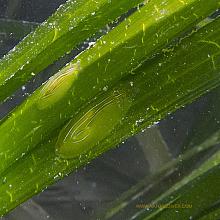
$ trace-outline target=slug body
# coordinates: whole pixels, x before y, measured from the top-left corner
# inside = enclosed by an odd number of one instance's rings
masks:
[[[49,79],[49,80],[43,87],[40,92],[40,97],[37,101],[37,105],[39,109],[43,109],[47,108],[51,106],[62,98],[71,87],[73,82],[77,77],[77,74],[79,70],[79,65],[75,64],[73,64],[63,69]]]
[[[71,119],[67,124],[61,131],[58,138],[56,146],[56,151],[59,156],[63,158],[68,159],[79,157],[82,154],[86,153],[102,140],[109,135],[115,126],[120,123],[123,118],[125,114],[128,110],[130,105],[130,101],[124,93],[115,92],[111,92],[111,94],[109,95],[100,102],[96,104],[91,108],[81,117],[77,120]]]

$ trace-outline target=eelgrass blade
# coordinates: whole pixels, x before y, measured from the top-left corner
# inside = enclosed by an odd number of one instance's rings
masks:
[[[214,42],[218,45],[220,41],[220,36],[218,27],[220,23],[220,19],[217,19],[193,35],[183,40],[179,46],[174,48],[168,54],[153,58],[137,69],[136,75],[128,77],[126,80],[122,80],[114,89],[123,89],[128,96],[134,100],[133,104],[122,123],[114,129],[108,137],[101,141],[92,149],[74,159],[69,160],[65,160],[59,157],[55,152],[55,147],[57,143],[58,129],[53,133],[54,137],[47,143],[44,142],[30,152],[1,174],[3,183],[0,186],[1,202],[0,200],[1,214],[4,214],[26,199],[39,192],[47,186],[70,172],[83,165],[107,150],[113,147],[129,135],[133,134],[150,125],[163,117],[168,113],[174,111],[181,106],[190,102],[214,87],[220,84],[219,74],[220,68],[218,61],[220,54],[219,48],[214,45],[210,47],[210,42]],[[93,104],[91,101],[85,109],[91,109]],[[184,65],[176,65],[184,59]],[[217,68],[213,68],[213,60],[214,60]],[[208,54],[212,54],[214,59],[209,58]],[[26,102],[26,107],[30,104],[32,102]],[[193,55],[200,53],[199,57]],[[33,109],[31,109],[30,116],[32,115]],[[37,110],[34,114],[38,114]],[[32,117],[28,120],[32,121]],[[216,159],[212,161],[220,161]],[[11,140],[14,137],[10,136]],[[213,167],[210,164],[209,168]],[[32,142],[34,137],[32,136]]]
[[[215,154],[197,169],[192,172],[192,174],[186,177],[171,188],[152,202],[152,204],[167,204],[175,198],[175,204],[189,204],[192,206],[187,209],[181,209],[177,211],[175,208],[168,209],[164,208],[158,209],[152,209],[148,211],[143,209],[135,215],[135,219],[143,219],[147,220],[154,219],[183,219],[196,219],[196,217],[201,211],[206,209],[218,202],[220,194],[220,190],[219,186],[220,182],[219,174],[220,170],[220,153],[219,151]]]
[[[175,183],[180,180],[187,175],[187,168],[189,166],[191,170],[194,162],[198,166],[199,161],[204,161],[203,154],[206,159],[209,154],[214,152],[218,147],[220,143],[220,133],[219,131],[220,127],[218,122],[219,120],[219,101],[218,97],[220,89],[219,87],[208,94],[208,100],[207,105],[204,112],[201,113],[200,119],[195,126],[196,130],[192,133],[195,135],[189,137],[190,148],[186,147],[187,150],[185,151],[175,159],[162,167],[156,175],[148,176],[141,181],[136,185],[130,189],[125,193],[115,202],[110,206],[106,213],[101,216],[101,219],[119,219],[123,217],[128,219],[140,210],[135,206],[139,205],[143,209],[147,209],[147,206],[150,206],[152,197],[154,198],[155,191],[161,194],[170,187],[175,184],[170,179],[174,179]],[[198,213],[194,219],[217,219],[219,211],[217,207],[218,203],[214,204]],[[178,209],[179,214],[181,215],[181,210]],[[177,176],[173,175],[177,172]]]
[[[32,77],[37,74],[52,63],[65,54],[69,52],[78,45],[93,35],[106,25],[111,22],[130,9],[142,2],[141,0],[128,1],[124,0],[119,1],[117,0],[100,0],[96,1],[90,0],[89,1],[83,0],[73,1],[75,0],[69,0],[63,5],[47,20],[38,27],[34,32],[30,34],[5,56],[0,62],[0,102],[1,102],[13,94],[13,92],[28,81]]]
[[[208,209],[203,212],[202,210],[198,217],[197,216],[193,219],[204,220],[218,220],[220,215],[219,201],[217,201],[216,204],[213,205],[213,206],[206,208]]]
[[[220,144],[220,135],[219,131],[210,136],[209,138],[199,145],[193,146],[193,148],[188,150],[173,160],[164,165],[160,170],[153,175],[147,176],[137,184],[130,189],[121,196],[117,201],[112,204],[106,212],[102,214],[100,218],[107,220],[114,219],[118,219],[122,218],[122,214],[126,218],[130,218],[135,215],[139,212],[138,205],[143,208],[145,203],[147,209],[147,205],[152,204],[151,201],[157,196],[172,187],[175,183],[179,181],[191,173],[192,167],[198,167],[199,161],[203,161],[207,159],[207,154],[213,154],[217,151],[218,147],[215,145]]]
[[[66,67],[50,79],[48,83],[39,89],[11,114],[10,117],[5,119],[0,126],[0,161],[0,172],[4,171],[10,165],[51,135],[51,132],[63,125],[79,111],[79,108],[92,100],[100,92],[104,93],[122,78],[130,75],[133,81],[131,72],[134,73],[136,68],[143,62],[184,30],[191,27],[218,7],[219,1],[215,1],[207,2],[206,0],[168,1],[158,0],[156,5],[153,0],[141,8],[118,26],[103,37],[91,48],[81,54]],[[178,99],[182,101],[174,108],[176,109],[186,102],[176,97],[174,101],[174,93],[169,93],[170,84],[178,89],[178,94],[181,87],[177,86],[178,82],[172,85],[172,78],[175,82],[176,73],[172,76],[170,81],[168,74],[162,74],[155,78],[155,72],[165,70],[164,66],[158,66],[157,60],[150,68],[149,61],[139,72],[147,71],[141,75],[137,73],[137,79],[134,78],[134,85],[140,84],[140,91],[150,96],[143,98],[149,100],[144,105],[140,102],[134,102],[135,107],[130,110],[131,117],[128,117],[128,127],[124,123],[123,134],[118,132],[115,140],[122,139],[136,132],[133,125],[137,119],[146,116],[146,109],[150,109],[147,113],[149,121],[156,121],[153,117],[154,113],[158,116],[157,109],[161,109],[160,118],[168,111],[174,110],[173,104],[168,110],[169,103],[163,103],[167,98],[172,103]],[[159,79],[165,83],[165,87],[162,91],[156,86]],[[219,67],[216,63],[216,70],[212,71],[213,76],[209,79],[213,82]],[[203,83],[201,76],[199,80],[193,88],[200,83]],[[200,42],[199,45],[204,45],[209,48],[209,44]],[[216,53],[216,59],[218,55],[214,46],[211,50]],[[184,92],[188,85],[183,84],[182,88]],[[164,114],[162,114],[162,105],[166,107]],[[190,66],[192,57],[187,57]],[[202,40],[209,34],[203,33]],[[180,73],[180,77],[184,78],[186,76]],[[219,31],[217,29],[214,33],[210,31],[210,35]],[[209,59],[206,57],[205,61],[209,63]],[[191,71],[186,75],[191,77]],[[167,59],[160,61],[167,63]],[[134,112],[137,108],[141,112]],[[187,97],[187,102],[192,100]],[[183,14],[188,18],[184,19]],[[134,87],[131,93],[136,90]],[[178,64],[178,68],[183,67]],[[205,77],[207,72],[203,72]],[[188,81],[184,79],[185,84]],[[138,123],[138,129],[141,127]],[[180,60],[176,60],[177,64]],[[146,87],[144,83],[148,84]]]

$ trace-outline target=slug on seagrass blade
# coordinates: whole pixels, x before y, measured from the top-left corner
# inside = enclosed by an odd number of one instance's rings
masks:
[[[37,102],[37,105],[39,109],[44,109],[51,106],[52,105],[61,99],[70,88],[72,85],[73,81],[77,78],[77,74],[79,70],[79,63],[75,63],[77,64],[71,64],[67,67],[61,70],[56,74],[50,78],[46,84],[43,87],[40,92],[40,97]]]
[[[109,94],[100,102],[93,105],[93,107],[86,111],[86,113],[77,120],[70,120],[62,130],[60,131],[56,145],[56,153],[61,157],[67,159],[75,158],[81,155],[86,153],[90,150],[103,139],[108,136],[115,126],[120,123],[123,118],[128,110],[131,104],[130,100],[124,92],[114,91]]]

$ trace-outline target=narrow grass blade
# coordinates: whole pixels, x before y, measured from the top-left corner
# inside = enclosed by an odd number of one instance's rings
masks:
[[[139,101],[133,101],[133,106],[129,112],[130,116],[124,122],[123,134],[120,132],[116,132],[117,136],[114,142],[118,143],[118,139],[121,140],[136,132],[135,128],[140,129],[140,124],[135,122],[139,117],[143,118],[146,114],[146,109],[150,109],[147,112],[147,125],[142,123],[145,127],[149,125],[149,121],[155,121],[154,114],[158,115],[157,109],[160,109],[160,118],[169,111],[174,110],[186,102],[173,95],[181,92],[173,90],[172,94],[169,90],[171,85],[176,89],[180,89],[174,77],[183,78],[192,74],[192,70],[184,75],[181,71],[179,76],[174,71],[170,81],[168,74],[162,73],[165,69],[164,66],[158,66],[157,59],[150,68],[148,61],[138,72],[147,71],[143,74],[137,74],[136,78],[130,73],[145,60],[151,56],[156,51],[170,41],[185,28],[190,27],[205,16],[218,7],[219,1],[206,2],[208,1],[188,0],[183,4],[183,2],[176,0],[169,2],[158,0],[156,6],[153,1],[147,4],[98,41],[95,46],[81,54],[72,62],[49,80],[44,86],[40,88],[12,113],[8,118],[4,120],[0,126],[0,157],[1,161],[0,166],[0,173],[10,165],[51,135],[51,132],[63,125],[79,111],[79,108],[89,102],[101,92],[103,93],[111,87],[123,77],[130,76],[125,86],[130,96],[137,96],[132,98]],[[168,110],[169,103],[164,103],[165,100],[170,100],[171,104],[177,100],[181,102],[173,110],[173,105]],[[211,69],[213,76],[210,80],[214,79],[219,68],[216,63],[216,70]],[[188,87],[193,85],[188,85],[185,79],[182,88],[184,93]],[[157,82],[164,83],[164,91],[156,86]],[[216,60],[218,55],[218,48],[214,47],[211,50],[216,53]],[[174,64],[167,65],[167,59],[158,62],[163,62],[172,69]],[[139,87],[131,89],[131,81]],[[187,56],[189,66],[193,57]],[[210,35],[217,38],[214,34],[219,31],[214,32],[210,31]],[[208,35],[205,31],[202,36],[202,40]],[[155,76],[156,71],[161,71],[161,75]],[[203,83],[201,76],[199,80],[196,84]],[[200,42],[201,45],[210,46],[209,44]],[[196,60],[200,68],[204,68],[200,63]],[[205,62],[209,63],[209,59],[206,57]],[[189,19],[183,19],[183,14]],[[180,61],[175,58],[174,63]],[[192,100],[187,97],[187,102]],[[178,69],[183,66],[177,65]],[[194,85],[193,89],[199,86]],[[208,72],[204,72],[205,77]],[[193,49],[190,46],[188,50]],[[189,40],[188,44],[192,44]],[[140,90],[139,94],[136,91]]]
[[[1,102],[13,93],[17,89],[28,81],[33,75],[37,74],[49,65],[65,54],[69,52],[79,44],[93,35],[107,24],[111,22],[127,11],[141,2],[141,0],[128,1],[124,0],[120,1],[116,0],[111,1],[107,0],[90,1],[82,0],[77,1],[69,0],[63,5],[47,20],[37,28],[34,32],[29,35],[5,56],[0,62],[0,102]]]
[[[9,146],[11,151],[6,160],[3,154],[1,159],[2,181],[0,188],[1,202],[0,200],[1,214],[5,213],[20,203],[34,194],[39,192],[47,186],[80,166],[85,164],[102,153],[119,143],[130,134],[134,134],[142,129],[158,120],[168,113],[173,111],[185,104],[190,102],[208,90],[220,84],[219,74],[220,66],[218,62],[220,54],[219,48],[214,45],[206,42],[214,42],[218,45],[220,41],[219,26],[220,19],[217,19],[190,37],[183,40],[178,47],[174,47],[169,53],[163,54],[148,61],[137,70],[136,74],[122,80],[113,90],[121,89],[128,95],[129,99],[133,99],[133,103],[122,123],[114,129],[110,135],[100,142],[85,154],[79,155],[76,159],[65,160],[56,155],[55,148],[60,128],[53,132],[53,135],[47,143],[43,142],[13,165],[13,159],[9,157],[11,155],[17,158],[14,152],[18,155],[24,151],[28,152],[30,146],[33,142],[36,134],[31,131],[25,134],[32,137],[24,148],[25,136],[19,143],[18,147],[12,148],[15,138],[17,142],[21,137],[14,137],[20,130],[6,138],[7,142],[12,141]],[[34,104],[38,97],[40,90],[36,95],[34,101],[27,101],[22,107],[17,110],[19,115],[12,116],[13,120],[6,119],[1,128],[5,127],[1,130],[3,136],[12,130],[8,129],[13,127],[13,121],[18,120],[14,123],[22,124],[21,128],[27,126],[28,122],[18,118],[23,115],[21,111],[24,106],[29,110],[29,121],[35,124],[34,117],[45,115],[47,119],[44,123],[49,126],[50,117],[54,117],[52,111],[39,111],[36,104]],[[85,109],[90,109],[94,105],[91,101]],[[4,144],[1,144],[1,151],[5,153],[8,148],[4,150]],[[184,56],[184,65],[180,65],[179,63]],[[107,92],[102,94],[96,101],[101,97],[101,101]],[[24,147],[21,152],[16,152],[20,147]],[[8,165],[12,165],[8,170],[4,170]],[[64,105],[60,105],[60,111],[63,110]],[[33,105],[37,111],[29,107]],[[37,131],[40,124],[35,125]],[[215,68],[213,68],[213,59],[215,62]],[[194,54],[200,54],[200,57],[195,56]],[[56,120],[62,119],[63,115]],[[213,166],[210,165],[206,170]],[[213,58],[207,55],[211,54]],[[219,160],[213,159],[214,162]],[[43,137],[38,134],[41,139]],[[205,172],[205,168],[201,170]]]
[[[219,176],[220,168],[219,152],[214,155],[207,161],[190,175],[178,183],[173,186],[172,188],[151,203],[161,204],[165,204],[174,198],[178,199],[174,202],[178,204],[184,203],[192,204],[192,207],[187,209],[175,209],[161,209],[154,215],[155,210],[151,210],[147,212],[143,209],[137,216],[136,214],[136,219],[177,219],[196,219],[197,214],[199,213],[218,201],[220,194],[220,190],[219,186],[220,182]]]

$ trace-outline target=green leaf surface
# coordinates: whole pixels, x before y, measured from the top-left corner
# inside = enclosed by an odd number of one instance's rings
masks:
[[[194,129],[196,132],[192,133],[190,141],[190,148],[176,159],[161,168],[161,170],[156,175],[151,177],[147,176],[146,178],[127,192],[114,204],[109,209],[107,213],[100,218],[103,219],[114,219],[114,215],[118,220],[121,214],[126,212],[127,213],[122,215],[126,217],[133,215],[138,212],[137,208],[135,209],[136,204],[141,203],[138,201],[147,201],[142,204],[153,204],[150,202],[152,196],[148,191],[152,191],[151,187],[158,187],[157,182],[159,178],[160,186],[163,185],[164,191],[166,184],[169,187],[173,173],[174,172],[179,172],[180,178],[181,179],[185,176],[178,168],[179,166],[185,168],[191,164],[192,166],[192,161],[197,161],[197,164],[201,158],[200,152],[206,151],[207,154],[207,149],[212,150],[215,145],[220,144],[219,119],[219,87],[208,94],[208,101],[204,112],[200,115],[199,120],[195,125]],[[191,215],[194,216],[192,219],[218,219],[219,214],[218,203],[214,200],[210,205],[201,210],[197,207],[197,214],[192,212]],[[164,211],[163,209],[159,210],[153,210],[152,218],[158,214]],[[174,210],[179,213],[178,219],[182,219],[181,213],[185,211],[178,208]],[[198,202],[188,200],[187,203],[192,203],[196,206],[199,206]],[[168,174],[169,181],[162,183],[163,179],[167,178]],[[199,192],[193,196],[200,198]],[[173,202],[181,204],[181,199]],[[166,211],[171,213],[175,211],[172,210]],[[209,179],[210,183],[212,186],[212,179]],[[170,218],[174,218],[174,216],[170,214]],[[216,165],[217,161],[213,159],[216,162],[212,165]],[[172,200],[165,203],[172,203]],[[177,176],[175,179],[177,180]],[[161,190],[161,188],[157,190]],[[192,193],[191,191],[188,193]]]
[[[176,73],[168,74],[167,67],[173,69],[173,63],[167,64],[170,58],[164,58],[147,62],[137,71],[143,74],[132,74],[138,66],[153,54],[179,34],[185,29],[191,27],[218,7],[220,1],[212,1],[212,2],[193,0],[188,0],[184,2],[176,0],[169,2],[158,0],[157,4],[150,2],[143,7],[98,41],[94,46],[82,53],[66,67],[48,81],[45,85],[40,88],[21,105],[7,118],[6,117],[0,126],[0,162],[0,172],[4,171],[10,165],[36,146],[43,140],[48,139],[52,131],[62,127],[70,118],[74,117],[81,107],[90,102],[100,93],[103,93],[124,77],[128,76],[132,77],[124,83],[129,96],[134,99],[133,108],[130,109],[127,119],[124,124],[123,133],[117,131],[116,143],[121,140],[140,130],[140,124],[136,123],[137,119],[142,119],[147,113],[147,118],[151,123],[159,119],[167,113],[176,109],[191,99],[187,97],[187,101],[178,98],[179,94],[189,90],[187,86],[194,89],[202,84],[207,72],[201,77],[192,85],[194,81],[190,81],[190,85],[187,84],[188,79],[184,79],[185,84],[176,82],[182,78],[191,76],[193,69],[189,68],[189,72],[182,74],[183,65],[178,63],[180,58],[174,58],[177,65],[176,72],[181,71],[180,76]],[[216,70],[213,71],[213,66],[205,67],[214,74],[209,80],[216,78],[216,73],[219,67],[216,62]],[[187,52],[188,66],[192,64],[191,50],[195,47],[189,47]],[[198,63],[199,68],[203,69],[205,64],[210,62],[204,49],[205,58],[205,63]],[[195,48],[201,45],[203,45],[210,49],[210,44],[199,41]],[[212,50],[218,57],[218,47],[214,46]],[[203,40],[208,34],[204,33],[197,37]],[[157,82],[164,83],[163,90],[159,88]],[[170,105],[177,100],[180,102],[174,107]],[[147,124],[143,124],[142,129],[149,125],[148,120]],[[210,31],[210,35],[217,38],[212,31]],[[131,89],[131,81],[135,86]],[[170,92],[170,84],[174,90]],[[159,70],[162,74],[155,75]],[[183,18],[183,13],[188,19]],[[202,94],[198,92],[197,96]],[[190,42],[186,46],[190,46]],[[176,84],[172,84],[173,80]],[[167,103],[163,102],[167,99]]]
[[[185,203],[185,204],[189,203],[193,206],[188,209],[159,209],[147,211],[143,210],[138,214],[136,214],[137,218],[135,219],[164,219],[162,220],[171,219],[190,219],[196,219],[196,216],[203,210],[208,208],[219,200],[220,192],[219,184],[220,184],[219,174],[220,170],[220,155],[219,151],[215,154],[197,169],[192,172],[192,174],[186,177],[181,181],[176,184],[170,189],[163,194],[152,202],[154,204],[167,204],[175,198],[175,203],[178,204]]]
[[[213,149],[217,149],[216,144],[220,144],[220,131],[212,134],[209,138],[199,145],[193,146],[193,148],[189,149],[185,152],[176,158],[164,165],[154,174],[146,177],[126,192],[122,194],[120,198],[110,206],[106,213],[102,213],[101,219],[120,219],[121,214],[127,218],[137,215],[139,211],[136,206],[139,205],[141,206],[140,201],[141,201],[143,205],[152,204],[151,201],[155,199],[156,196],[163,194],[163,193],[185,177],[191,174],[192,167],[198,168],[198,164],[203,163],[207,158],[208,152],[212,152],[214,153]],[[160,210],[155,210],[154,213],[160,212]],[[170,203],[171,201],[167,202]]]
[[[110,0],[101,0],[97,1],[91,0],[87,1],[83,0],[74,1],[70,0],[63,5],[47,20],[38,27],[35,31],[30,34],[5,56],[0,62],[0,103],[7,98],[17,89],[28,81],[32,77],[41,71],[62,56],[70,51],[89,37],[93,35],[106,25],[111,22],[130,9],[141,3],[141,0],[128,1],[124,0],[120,1],[116,0],[108,1]]]
[[[197,218],[197,217],[194,219],[205,220],[218,220],[218,219],[220,215],[220,211],[219,207],[214,207],[214,210],[210,209],[212,210],[210,211],[206,214],[204,214],[201,216]]]
[[[142,66],[135,70],[135,74],[123,79],[109,91],[114,91],[123,90],[127,97],[132,100],[132,104],[121,123],[116,126],[112,131],[110,135],[101,140],[91,149],[86,153],[78,156],[77,158],[69,160],[62,159],[56,154],[55,149],[60,128],[56,128],[48,142],[43,142],[34,149],[30,151],[31,146],[35,140],[34,139],[37,135],[36,131],[43,125],[49,127],[54,116],[53,109],[56,105],[56,110],[61,113],[68,108],[74,109],[69,98],[70,104],[65,106],[61,101],[51,107],[42,108],[43,106],[38,107],[39,97],[50,99],[50,93],[56,85],[57,80],[53,81],[53,86],[48,88],[48,83],[45,90],[39,90],[20,107],[14,112],[16,113],[2,123],[1,128],[4,133],[5,143],[12,141],[9,147],[13,147],[14,139],[18,147],[11,148],[10,154],[2,155],[1,159],[2,183],[0,186],[0,194],[2,198],[0,202],[1,214],[4,214],[25,200],[78,167],[83,165],[107,150],[113,147],[127,137],[152,124],[163,117],[167,114],[188,103],[216,86],[220,84],[219,74],[220,66],[219,60],[220,52],[218,45],[220,42],[219,31],[220,19],[216,19],[211,23],[205,26],[189,37],[182,40],[179,46],[173,48],[164,54],[161,54],[145,62]],[[23,152],[27,152],[27,154],[21,158],[9,168],[5,170],[8,165],[14,162],[11,156],[15,157]],[[28,130],[27,126],[31,123],[35,124],[36,130],[32,130],[23,137],[19,136],[23,132]],[[86,113],[94,106],[94,100],[92,100],[81,110]],[[102,101],[109,94],[104,92],[96,98],[96,102]],[[61,120],[68,122],[68,117],[65,118],[65,114],[56,115],[56,121]],[[7,132],[14,132],[8,129],[12,127],[17,131],[5,138]],[[45,117],[45,121],[37,122],[33,119],[38,117],[40,118]],[[64,87],[58,87],[59,94],[65,92]],[[4,152],[4,146],[2,141],[0,150]],[[25,114],[29,116],[27,120],[22,118]],[[29,134],[30,139],[24,144]],[[200,58],[194,55],[200,53]],[[75,71],[78,71],[77,66],[75,66]],[[17,126],[13,127],[13,121]],[[61,82],[62,77],[57,81]],[[19,144],[20,138],[23,138]]]

